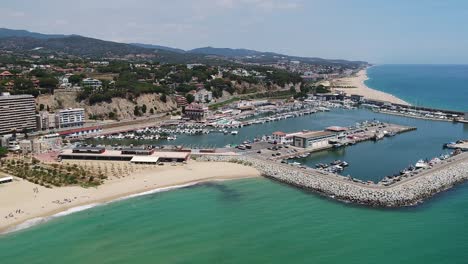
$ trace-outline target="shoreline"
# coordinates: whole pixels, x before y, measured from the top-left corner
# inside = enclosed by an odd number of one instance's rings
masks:
[[[78,186],[46,188],[15,177],[15,181],[0,187],[0,235],[3,235],[25,229],[48,221],[52,219],[73,213],[114,202],[165,191],[183,188],[209,182],[253,178],[261,176],[259,171],[251,167],[226,162],[223,166],[215,166],[210,162],[202,162],[190,161],[187,165],[156,167],[151,167],[135,173],[127,177],[111,179],[96,188],[83,188]],[[33,188],[38,188],[38,193],[32,192]],[[13,212],[13,217],[6,217]],[[23,213],[17,213],[19,208]]]
[[[402,99],[395,96],[389,93],[384,92],[379,90],[368,87],[364,82],[370,78],[367,75],[367,68],[363,69],[356,73],[356,75],[349,77],[336,79],[332,80],[333,85],[338,87],[332,89],[336,91],[341,91],[347,93],[347,94],[360,95],[367,99],[382,101],[385,101],[394,104],[408,105],[412,105]],[[348,87],[346,88],[338,88],[340,87]]]

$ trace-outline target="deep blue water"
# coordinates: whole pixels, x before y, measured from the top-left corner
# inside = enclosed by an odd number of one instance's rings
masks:
[[[423,106],[462,111],[468,111],[468,65],[379,65],[367,69],[369,79],[365,82],[368,87],[390,93],[414,105]]]

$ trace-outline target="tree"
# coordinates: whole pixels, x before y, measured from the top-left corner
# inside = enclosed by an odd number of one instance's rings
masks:
[[[296,92],[296,90],[294,86],[291,86],[289,90],[291,94],[295,94]]]
[[[43,111],[45,107],[44,104],[40,104],[39,107],[39,111]]]
[[[189,104],[194,102],[195,98],[194,95],[190,94],[187,94],[186,97],[187,103],[189,103]]]
[[[144,115],[147,111],[147,107],[146,104],[144,104],[141,109],[141,110]]]
[[[163,93],[160,97],[160,100],[165,103],[167,102],[167,96],[164,94]]]
[[[80,74],[82,75],[71,75],[68,79],[69,83],[76,84],[80,83],[81,81],[84,77],[84,75]]]
[[[115,119],[116,117],[116,113],[114,112],[109,112],[108,115],[109,119]]]
[[[0,147],[0,157],[2,157],[6,156],[8,152],[7,148],[4,147]]]
[[[141,114],[140,109],[137,104],[134,109],[134,115],[136,116],[140,116]]]
[[[34,87],[34,85],[31,80],[22,78],[19,78],[14,81],[14,90],[26,90],[33,89]]]
[[[50,77],[42,77],[44,78],[39,78],[40,84],[41,87],[49,89],[53,89],[57,87],[58,83],[58,80],[56,78]]]
[[[154,115],[154,109],[152,107],[150,110],[150,114],[153,115]]]

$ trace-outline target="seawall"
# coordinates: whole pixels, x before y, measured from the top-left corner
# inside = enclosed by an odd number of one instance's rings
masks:
[[[381,186],[373,184],[365,184],[351,181],[343,177],[330,174],[325,174],[315,170],[306,170],[272,161],[247,156],[227,157],[219,157],[213,156],[204,158],[213,161],[226,161],[242,163],[254,167],[260,171],[264,177],[300,188],[312,191],[340,201],[349,202],[375,207],[399,207],[415,205],[436,194],[446,190],[458,184],[468,180],[468,153],[464,153],[452,158],[445,164],[424,171],[417,175],[393,185],[387,186]]]

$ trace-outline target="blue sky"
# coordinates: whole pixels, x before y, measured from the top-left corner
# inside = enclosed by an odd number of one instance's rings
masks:
[[[75,34],[122,42],[136,42],[165,45],[179,48],[188,49],[205,46],[255,49],[302,56],[364,60],[374,63],[435,63],[445,64],[456,63],[463,64],[468,62],[468,1],[460,0],[435,1],[431,0],[293,0],[158,0],[81,0],[77,1],[59,0],[17,0],[3,2],[0,11],[0,27],[29,30],[45,33],[56,33]]]

